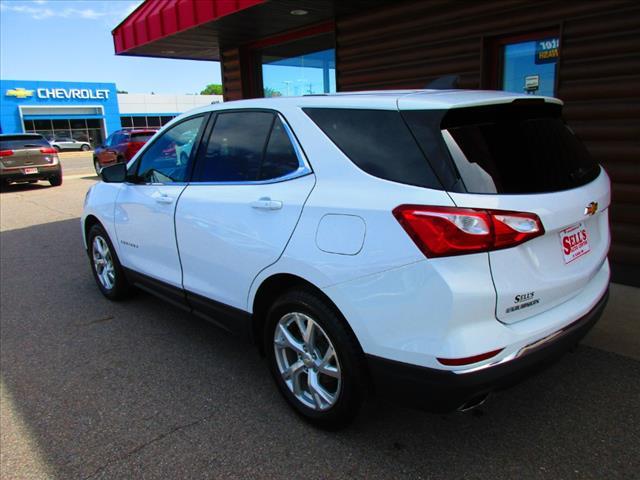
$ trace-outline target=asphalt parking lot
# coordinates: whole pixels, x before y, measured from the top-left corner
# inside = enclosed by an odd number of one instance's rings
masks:
[[[318,431],[301,422],[281,400],[262,361],[252,347],[199,320],[141,293],[125,303],[111,303],[101,296],[93,281],[81,243],[79,220],[85,191],[95,180],[90,154],[63,157],[66,178],[62,187],[52,188],[46,183],[7,187],[0,195],[0,329],[0,475],[3,479],[18,478],[376,478],[638,478],[640,463],[640,290],[615,284],[605,316],[583,344],[546,371],[509,390],[496,395],[480,408],[467,414],[436,415],[402,408],[372,398],[354,425],[338,434]]]

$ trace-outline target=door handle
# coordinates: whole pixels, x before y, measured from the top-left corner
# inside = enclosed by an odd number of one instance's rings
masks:
[[[256,209],[267,210],[277,210],[281,209],[283,205],[282,201],[271,200],[271,199],[267,197],[263,197],[256,201],[251,202],[251,207]]]
[[[166,194],[161,193],[157,196],[155,196],[155,201],[158,203],[165,204],[169,204],[173,203],[174,199],[174,198]]]

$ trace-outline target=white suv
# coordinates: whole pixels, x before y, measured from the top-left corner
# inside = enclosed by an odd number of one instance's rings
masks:
[[[230,331],[252,338],[265,356],[280,392],[297,412],[316,425],[334,429],[350,421],[366,393],[372,391],[408,403],[437,410],[466,409],[478,404],[492,391],[523,376],[574,345],[597,320],[607,301],[610,181],[561,118],[561,101],[501,92],[423,90],[371,92],[241,101],[212,105],[183,114],[159,131],[129,163],[104,168],[101,181],[87,192],[81,230],[98,287],[108,299],[121,299],[136,285]],[[176,153],[191,134],[188,160]]]

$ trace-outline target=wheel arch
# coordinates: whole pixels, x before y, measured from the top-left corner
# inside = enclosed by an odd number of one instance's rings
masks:
[[[105,227],[96,216],[91,213],[84,218],[83,229],[84,238],[87,249],[89,248],[88,243],[88,237],[90,229],[95,225],[99,225],[103,228]]]
[[[364,352],[360,343],[351,326],[334,301],[324,292],[318,287],[308,280],[297,275],[289,273],[275,273],[264,279],[257,289],[252,302],[252,319],[251,332],[253,340],[259,350],[260,354],[264,356],[262,337],[267,314],[270,306],[276,299],[287,291],[296,288],[304,289],[317,295],[326,302],[338,315],[348,330],[363,356]]]

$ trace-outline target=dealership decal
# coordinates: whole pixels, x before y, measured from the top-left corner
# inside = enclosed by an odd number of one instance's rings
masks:
[[[109,99],[110,90],[106,89],[99,89],[73,88],[69,89],[63,88],[38,88],[36,91],[38,99],[63,99],[102,100]],[[34,90],[28,90],[24,88],[18,87],[17,88],[6,90],[6,96],[12,96],[21,99],[32,97],[34,93]]]
[[[565,229],[560,232],[560,237],[563,256],[566,264],[570,263],[580,257],[590,252],[589,240],[587,230],[583,223],[579,223]]]
[[[540,303],[540,299],[535,299],[516,305],[512,306],[506,309],[505,313],[511,313]]]

